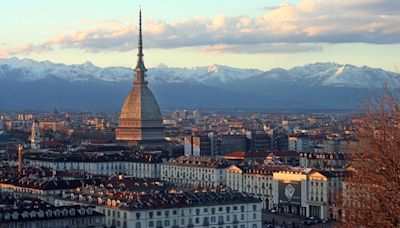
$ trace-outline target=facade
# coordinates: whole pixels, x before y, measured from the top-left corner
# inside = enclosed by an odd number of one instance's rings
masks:
[[[192,136],[194,135],[185,137],[184,141],[184,145],[185,155],[192,156],[210,156],[214,155],[214,151],[216,146],[214,140],[213,141],[213,136],[206,135]]]
[[[259,132],[255,132],[257,133],[252,133],[249,135],[248,136],[249,143],[248,147],[249,146],[248,150],[252,152],[262,152],[273,149],[272,148],[271,145],[271,139],[268,134]]]
[[[342,217],[342,213],[339,204],[339,200],[342,196],[343,188],[343,179],[347,172],[335,171],[321,171],[313,170],[308,174],[307,211],[307,217],[314,217],[322,219],[333,219],[338,220]]]
[[[251,165],[251,166],[236,165],[232,165],[227,168],[227,188],[231,189],[236,191],[243,192],[261,200],[262,202],[263,209],[273,209],[274,207],[272,192],[272,184],[273,172],[280,170],[284,170],[285,168],[281,166],[269,165],[264,164],[260,163],[260,164]]]
[[[121,198],[117,199],[104,197],[84,196],[74,192],[66,192],[61,199],[56,200],[56,205],[65,205],[86,204],[96,206],[96,211],[106,214],[106,227],[129,228],[137,228],[186,227],[208,227],[215,228],[219,227],[244,228],[261,228],[262,224],[262,219],[261,204],[259,200],[253,198],[239,193],[223,192],[189,193],[180,193],[176,194],[164,193],[144,195],[140,199],[132,196],[130,201],[128,202]]]
[[[171,159],[167,162],[161,164],[161,180],[179,185],[195,186],[208,187],[218,187],[226,185],[226,169],[229,165],[227,161],[219,159],[215,159],[208,157],[197,157],[183,156],[176,159]]]
[[[227,135],[220,135],[219,138],[219,146],[218,151],[219,151],[218,155],[224,155],[232,152],[241,151],[247,151],[247,140],[246,135],[236,134],[231,134]]]
[[[143,50],[141,20],[141,11],[138,19],[140,19],[139,28],[138,51],[138,58],[136,67],[134,70],[135,74],[135,78],[133,87],[126,98],[121,110],[119,118],[119,125],[116,131],[116,138],[117,140],[126,142],[132,145],[163,145],[165,142],[163,121],[159,106],[152,92],[148,87],[148,83],[145,78],[147,69],[145,67],[143,59]]]
[[[286,130],[282,129],[274,129],[273,132],[273,149],[279,151],[287,151],[288,149],[288,136]]]
[[[301,170],[289,170],[285,171],[274,172],[273,175],[272,185],[273,191],[273,198],[274,208],[281,212],[289,214],[294,214],[302,216],[306,216],[306,212],[307,204],[306,206],[307,190],[307,177],[306,173]]]
[[[296,135],[290,135],[288,138],[288,150],[291,151],[302,152],[306,152],[310,151],[310,147],[311,141],[310,143],[310,138],[308,135],[298,134]]]
[[[105,154],[101,153],[96,155],[96,153],[72,155],[65,155],[61,154],[55,155],[47,155],[40,156],[37,153],[25,156],[25,160],[29,162],[32,166],[49,168],[51,169],[68,171],[68,170],[88,172],[88,173],[102,175],[107,175],[124,174],[128,176],[140,178],[160,178],[162,160],[160,155],[147,153],[120,152],[116,153]]]
[[[293,170],[274,172],[272,183],[274,208],[280,212],[308,217],[313,217],[321,219],[334,219],[338,220],[341,218],[342,214],[339,204],[343,189],[343,180],[347,173],[342,171],[328,171],[309,169]]]

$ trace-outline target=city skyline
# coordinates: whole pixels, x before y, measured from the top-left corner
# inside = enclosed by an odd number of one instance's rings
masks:
[[[212,1],[168,1],[168,3],[153,0],[151,1],[120,1],[116,4],[110,1],[96,1],[74,2],[67,4],[63,1],[54,2],[46,1],[25,1],[22,8],[22,0],[6,3],[2,13],[6,19],[0,22],[4,34],[0,40],[0,58],[18,57],[74,64],[90,61],[99,66],[123,66],[134,67],[135,61],[137,22],[136,14],[141,4],[144,12],[145,63],[149,68],[163,63],[169,66],[186,67],[209,65],[214,63],[242,68],[256,68],[265,70],[277,67],[288,68],[315,62],[335,62],[359,66],[366,65],[398,72],[400,47],[400,31],[396,26],[400,18],[396,13],[400,6],[399,2],[386,0],[355,1],[343,2],[334,0],[322,1],[311,0],[295,1],[252,1],[250,5],[247,1],[223,2],[214,5]]]

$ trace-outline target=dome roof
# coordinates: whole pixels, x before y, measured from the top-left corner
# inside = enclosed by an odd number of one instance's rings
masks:
[[[153,94],[145,83],[139,84],[135,84],[131,90],[126,98],[121,110],[120,119],[128,119],[151,120],[155,120],[162,121],[160,109],[158,104]]]

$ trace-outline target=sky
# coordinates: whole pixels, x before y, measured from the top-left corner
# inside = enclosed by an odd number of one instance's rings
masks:
[[[88,61],[100,66],[124,66],[133,67],[136,61],[138,18],[139,5],[142,7],[145,63],[148,68],[163,64],[172,67],[190,67],[217,64],[243,68],[256,68],[264,70],[279,67],[287,68],[317,62],[334,62],[359,66],[367,65],[393,71],[400,71],[400,0],[294,0],[290,1],[270,0],[116,0],[0,0],[1,21],[0,58],[29,58],[41,61],[47,60],[69,64],[78,64]]]

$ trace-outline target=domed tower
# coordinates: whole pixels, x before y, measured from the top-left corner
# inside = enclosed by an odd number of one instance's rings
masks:
[[[141,10],[139,13],[139,28],[137,64],[134,70],[135,79],[134,80],[133,87],[126,98],[121,110],[119,121],[119,125],[116,131],[116,139],[120,141],[125,141],[132,145],[159,145],[165,143],[163,122],[159,106],[152,92],[148,87],[148,83],[145,78],[147,69],[145,67],[143,60],[142,26],[141,19]]]

